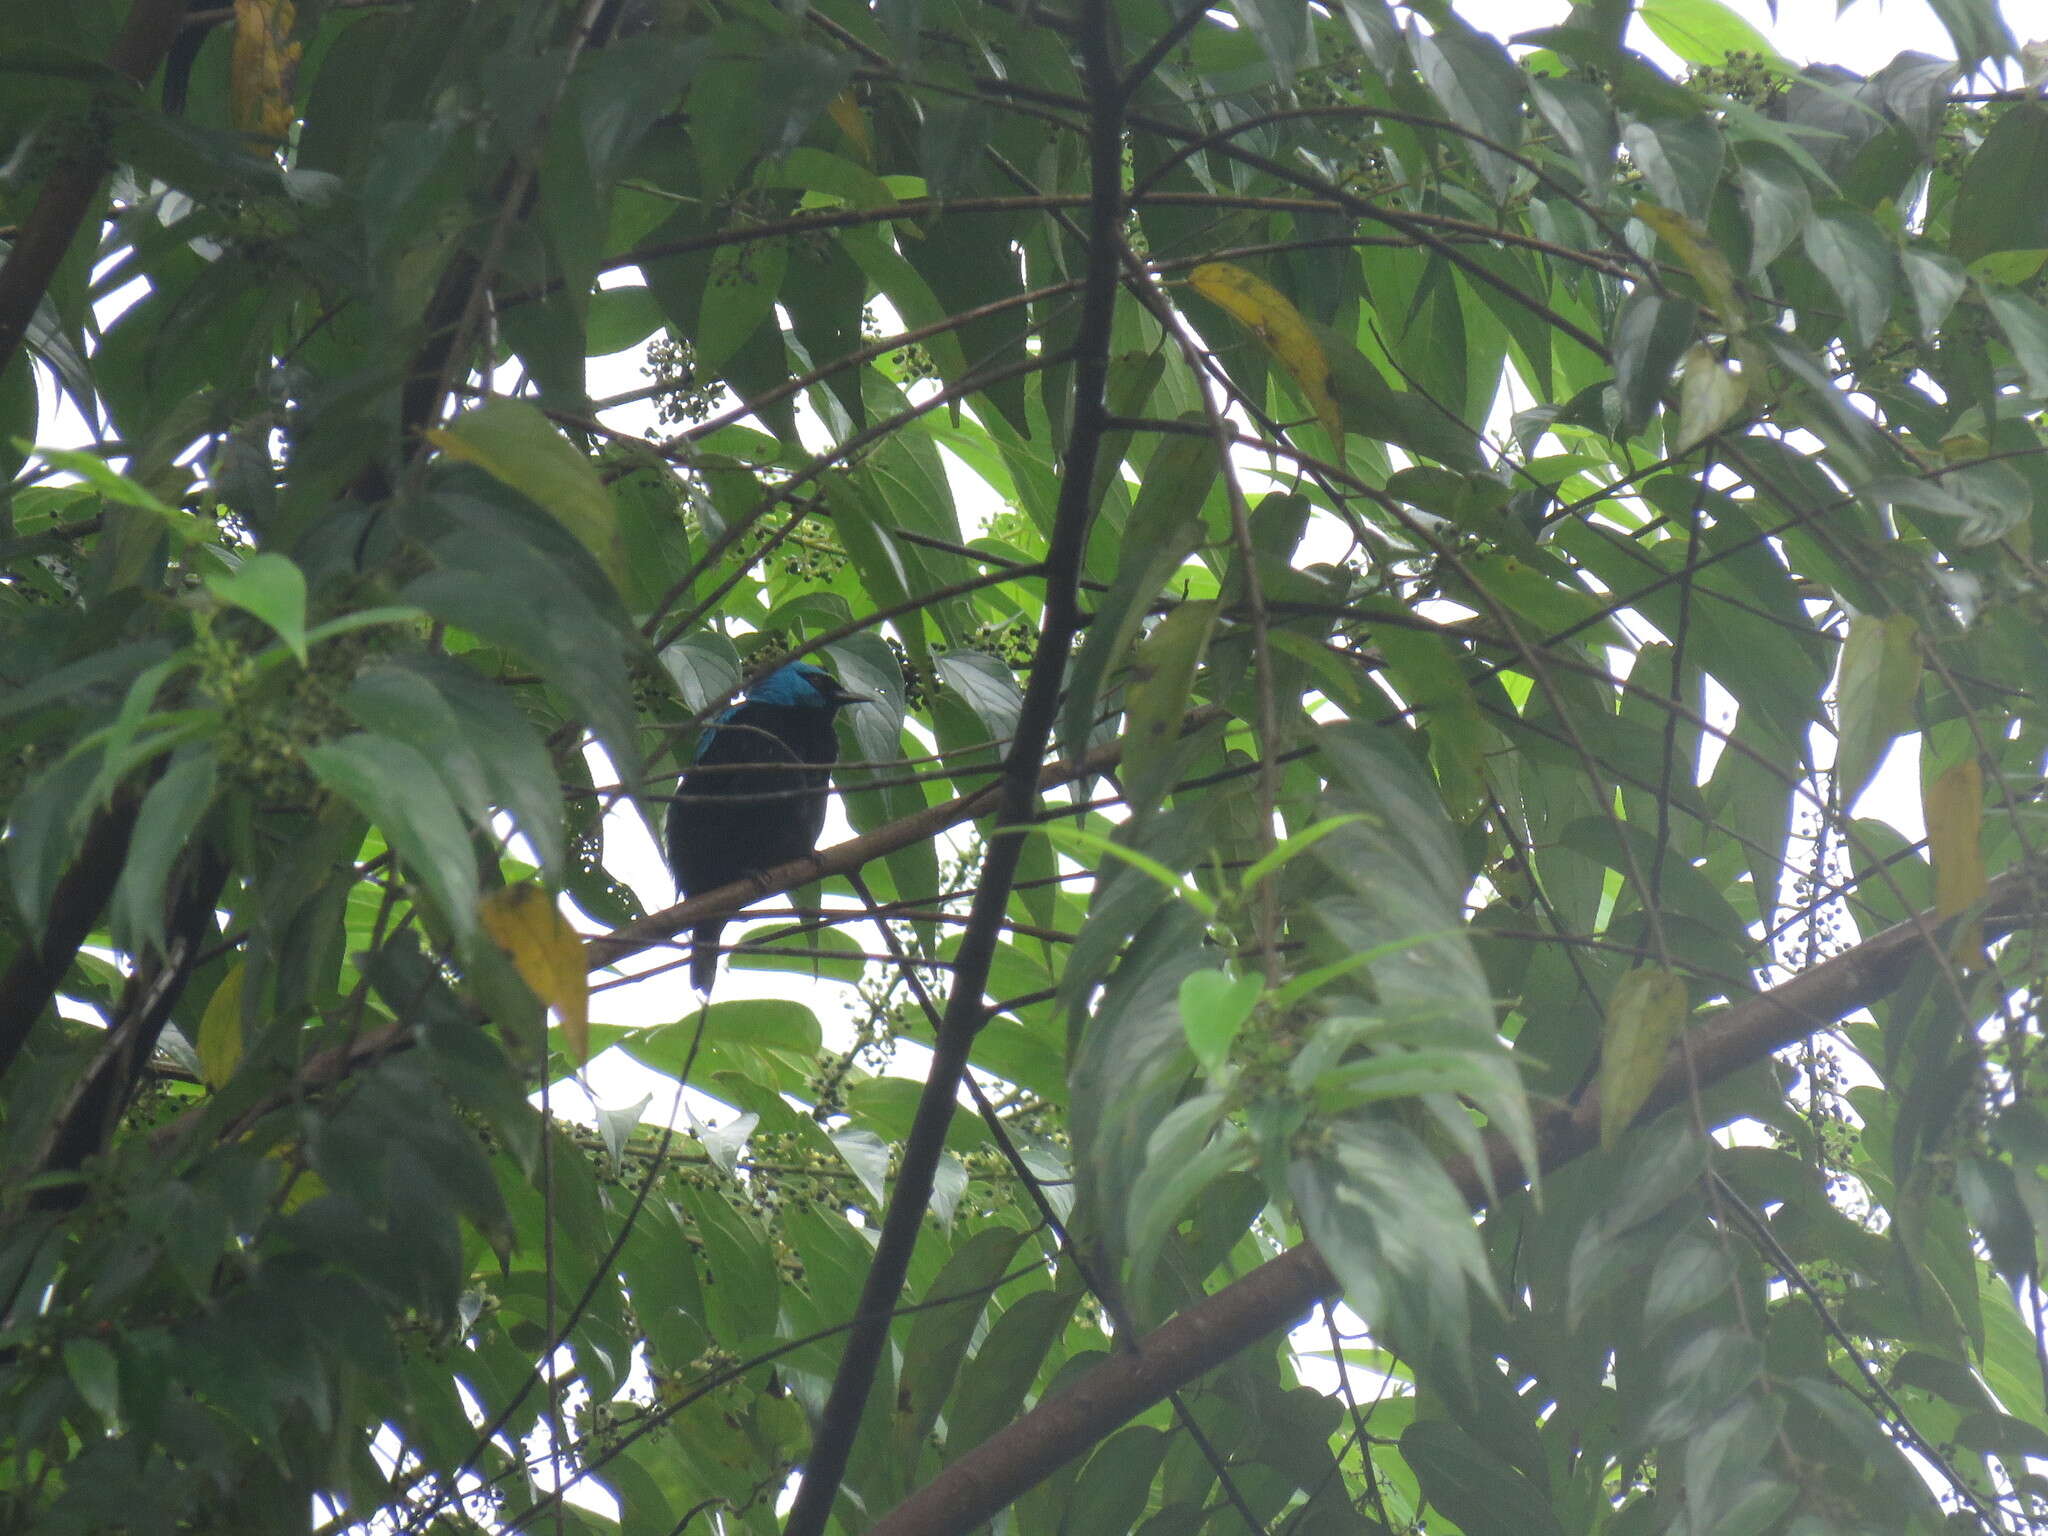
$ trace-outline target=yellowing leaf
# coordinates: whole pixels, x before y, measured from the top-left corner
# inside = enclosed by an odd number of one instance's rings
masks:
[[[272,1147],[267,1155],[280,1165],[285,1182],[282,1194],[278,1197],[277,1208],[280,1214],[289,1214],[328,1192],[328,1187],[318,1174],[301,1163],[301,1147],[294,1143],[284,1143]]]
[[[1688,350],[1681,366],[1676,450],[1683,453],[1738,417],[1746,398],[1745,379],[1716,358],[1712,349],[1701,342]]]
[[[446,453],[476,465],[544,508],[586,548],[616,583],[622,575],[623,556],[614,505],[592,462],[558,432],[539,409],[523,401],[497,400],[462,414],[446,427],[427,430],[427,439]]]
[[[1341,451],[1343,431],[1339,409],[1330,387],[1330,363],[1309,324],[1284,295],[1250,271],[1230,263],[1215,262],[1198,265],[1188,275],[1189,286],[1252,330],[1301,389],[1332,442]]]
[[[1741,332],[1747,325],[1747,313],[1730,265],[1703,227],[1681,212],[1657,204],[1638,201],[1632,211],[1672,247],[1694,278],[1730,336]]]
[[[872,167],[874,159],[872,138],[867,121],[852,92],[848,90],[840,93],[827,107],[828,115],[857,151],[863,164]]]
[[[237,963],[221,980],[202,1013],[196,1045],[202,1079],[211,1088],[219,1089],[232,1077],[243,1050],[241,1014],[245,964]]]
[[[1611,994],[1607,1008],[1598,1075],[1602,1149],[1611,1149],[1646,1101],[1687,1014],[1688,1002],[1684,980],[1668,970],[1645,966],[1625,975]]]
[[[302,48],[291,36],[296,17],[292,0],[234,0],[235,24],[229,65],[233,121],[238,131],[278,142],[288,135],[294,120],[292,99],[294,83]]]
[[[2048,261],[2048,249],[2031,248],[1991,252],[1977,258],[1968,264],[1970,274],[1983,280],[2007,286],[2017,286],[2031,280]]]
[[[495,890],[482,902],[480,916],[485,931],[512,959],[521,978],[543,1003],[554,1009],[577,1061],[586,1060],[589,1046],[588,981],[582,942],[541,887],[530,882]]]
[[[1973,750],[1941,771],[1924,795],[1924,810],[1934,871],[1937,915],[1944,920],[1967,911],[1985,897],[1987,880],[1981,837],[1983,814],[1982,771]],[[1982,942],[1981,924],[1964,924],[1957,932],[1951,951],[1960,962],[1981,956]]]

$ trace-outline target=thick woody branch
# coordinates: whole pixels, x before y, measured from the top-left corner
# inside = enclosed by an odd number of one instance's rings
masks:
[[[870,1536],[946,1536],[978,1528],[1021,1495],[1135,1415],[1293,1321],[1340,1287],[1312,1245],[1303,1243],[1195,1304],[1142,1339],[1133,1352],[1112,1356],[1067,1390],[1047,1399],[958,1460],[869,1528]],[[1948,929],[1931,914],[1919,914],[1751,999],[1728,1008],[1690,1031],[1675,1050],[1635,1122],[1639,1124],[1705,1088],[1885,997],[1902,983],[1914,959],[1935,957]],[[1537,1140],[1540,1169],[1553,1172],[1599,1144],[1602,1108],[1598,1091],[1590,1091],[1577,1103],[1539,1120]],[[1987,928],[2008,930],[2048,923],[2048,894],[2035,870],[2019,870],[1992,882],[1983,913]],[[1518,1189],[1525,1175],[1503,1138],[1489,1133],[1486,1146],[1498,1189]],[[1449,1170],[1475,1211],[1490,1200],[1478,1167],[1459,1159]]]

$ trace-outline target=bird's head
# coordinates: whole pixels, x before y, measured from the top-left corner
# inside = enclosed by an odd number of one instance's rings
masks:
[[[835,710],[846,705],[873,702],[868,696],[848,691],[827,671],[811,664],[799,662],[783,666],[758,682],[746,692],[750,702],[787,707],[817,707]]]

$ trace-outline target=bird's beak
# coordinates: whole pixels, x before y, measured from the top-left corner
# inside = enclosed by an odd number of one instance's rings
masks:
[[[871,696],[848,691],[834,679],[832,683],[832,691],[828,696],[828,702],[835,706],[876,703],[880,702]]]

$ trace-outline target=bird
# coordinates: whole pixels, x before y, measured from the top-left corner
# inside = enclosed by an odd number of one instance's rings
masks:
[[[742,701],[724,710],[702,732],[666,818],[666,856],[683,896],[691,897],[812,852],[824,826],[831,766],[838,758],[835,718],[843,706],[875,702],[867,696],[847,691],[823,668],[800,662],[782,666],[748,688]],[[721,916],[693,927],[690,977],[694,989],[708,997],[715,979],[720,936],[727,919]]]

